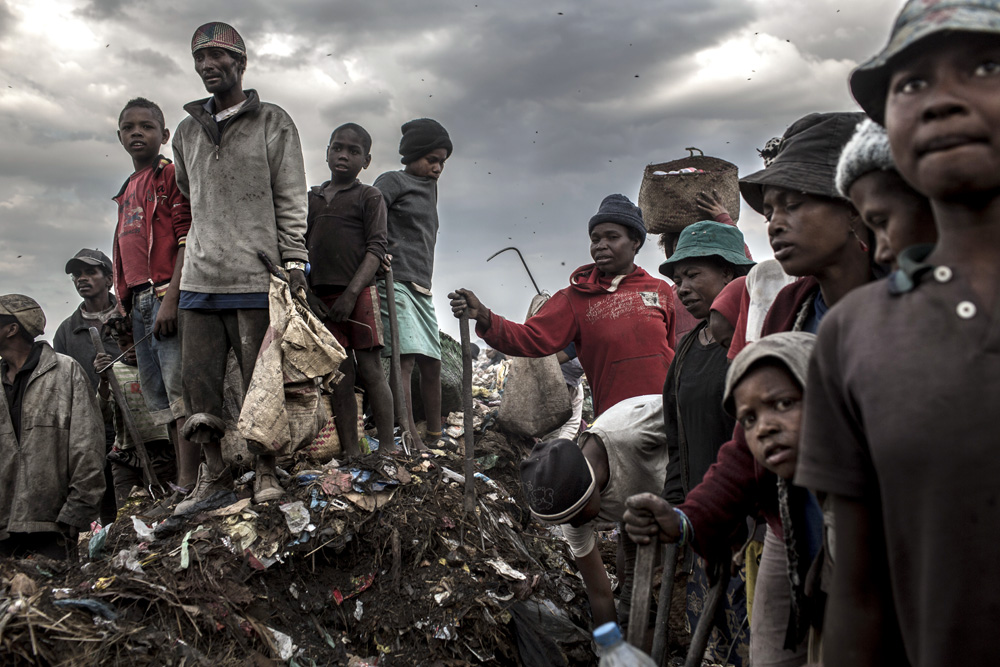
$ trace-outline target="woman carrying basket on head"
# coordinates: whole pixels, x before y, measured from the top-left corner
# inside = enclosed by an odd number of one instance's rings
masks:
[[[492,347],[506,354],[528,357],[541,357],[556,353],[573,342],[593,392],[595,416],[624,399],[661,392],[674,351],[674,293],[667,283],[651,276],[633,262],[645,240],[646,230],[640,209],[623,195],[613,194],[603,199],[599,211],[588,222],[593,262],[572,272],[569,286],[557,292],[536,314],[523,324],[514,323],[492,312],[468,289],[459,289],[449,295],[456,318],[467,308],[470,319],[476,320],[476,332]]]

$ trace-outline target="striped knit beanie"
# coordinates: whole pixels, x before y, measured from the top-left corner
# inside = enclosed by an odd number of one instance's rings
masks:
[[[849,198],[848,194],[852,186],[859,178],[873,171],[897,171],[891,153],[888,138],[885,129],[870,119],[864,119],[857,127],[853,136],[844,147],[837,166],[836,181],[837,191],[845,198]]]
[[[246,48],[243,40],[239,33],[231,26],[222,22],[210,22],[199,27],[193,35],[191,47],[192,53],[205,48],[221,48],[235,53],[242,56],[246,56]]]

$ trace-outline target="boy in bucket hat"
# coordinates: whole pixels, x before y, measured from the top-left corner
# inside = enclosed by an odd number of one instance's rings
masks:
[[[886,48],[851,74],[851,91],[868,114],[886,127],[893,159],[902,178],[930,200],[938,232],[937,245],[910,247],[899,256],[899,269],[885,281],[859,289],[843,300],[822,326],[811,366],[805,401],[804,438],[795,482],[831,495],[837,529],[836,568],[827,611],[824,663],[827,667],[903,664],[918,666],[993,663],[996,655],[995,630],[1000,582],[999,514],[995,511],[1000,464],[996,455],[995,407],[1000,401],[1000,327],[996,326],[1000,291],[1000,41],[1000,1],[961,1],[910,1],[899,14]]]
[[[663,487],[667,454],[666,440],[662,427],[662,398],[656,394],[631,398],[617,404],[599,417],[577,442],[565,439],[556,439],[538,443],[520,467],[522,486],[529,508],[536,519],[547,524],[560,525],[585,583],[595,627],[618,619],[609,579],[596,544],[596,522],[621,522],[624,513],[626,497],[638,493],[658,491]],[[631,583],[636,544],[627,541],[622,543],[627,560],[618,571],[622,582],[620,601],[626,610],[631,597]]]
[[[38,554],[59,560],[75,559],[77,532],[86,529],[97,516],[104,490],[104,437],[95,394],[82,367],[70,357],[56,352],[45,342],[34,340],[44,332],[45,317],[38,303],[23,294],[0,295],[0,377],[4,390],[0,400],[0,556],[17,557]]]
[[[200,466],[194,488],[174,511],[179,516],[235,502],[233,477],[222,456],[221,439],[224,433],[223,386],[228,351],[232,349],[240,363],[245,391],[251,379],[258,352],[269,324],[268,293],[270,274],[256,253],[262,251],[288,271],[292,292],[305,292],[306,180],[298,132],[290,116],[276,105],[261,101],[256,91],[241,88],[248,57],[243,39],[232,26],[214,21],[196,29],[191,44],[194,67],[210,97],[184,105],[189,116],[179,124],[172,141],[177,187],[190,201],[192,224],[187,236],[179,305],[184,404],[189,414],[182,434],[201,446],[206,462]],[[250,451],[257,456],[254,497],[257,502],[273,501],[284,494],[276,478],[274,451],[259,443],[249,442]]]

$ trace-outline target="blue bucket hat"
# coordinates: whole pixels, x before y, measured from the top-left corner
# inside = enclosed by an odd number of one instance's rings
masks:
[[[739,266],[753,265],[755,262],[747,257],[744,250],[744,236],[735,226],[713,221],[700,221],[687,227],[681,232],[674,253],[659,266],[659,273],[672,279],[674,265],[683,260],[715,256],[732,265]]]
[[[881,52],[855,69],[850,76],[850,89],[857,102],[871,118],[880,124],[884,124],[885,102],[894,62],[900,56],[931,35],[948,31],[1000,34],[1000,3],[996,0],[910,0],[903,8],[894,23],[888,44]]]

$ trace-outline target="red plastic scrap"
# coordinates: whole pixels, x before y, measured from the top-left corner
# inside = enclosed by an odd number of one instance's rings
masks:
[[[344,601],[353,597],[368,589],[372,584],[375,577],[374,573],[352,578],[351,582],[355,588],[345,596],[339,589],[333,589],[332,594],[333,598],[337,605],[341,605]]]

